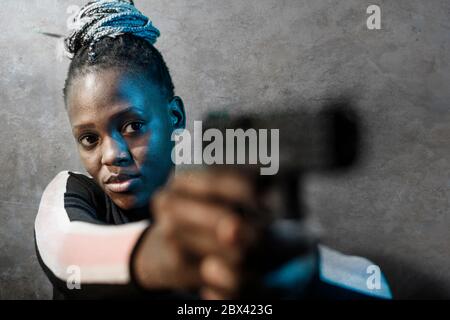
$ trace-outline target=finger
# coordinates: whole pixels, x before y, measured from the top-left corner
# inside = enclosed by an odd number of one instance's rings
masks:
[[[198,199],[188,198],[184,196],[171,193],[169,196],[167,193],[160,196],[155,203],[155,211],[158,211],[161,219],[170,220],[180,231],[184,229],[192,230],[192,232],[199,232],[210,233],[225,241],[231,241],[239,236],[242,228],[243,222],[231,209],[223,206],[202,201]]]
[[[202,282],[200,271],[200,259],[194,259],[185,252],[171,237],[167,232],[164,225],[159,224],[154,226],[146,235],[139,251],[136,265],[141,268],[140,274],[143,283],[151,284],[151,288],[175,289],[173,288],[183,289],[198,288]]]
[[[203,280],[200,271],[200,260],[184,250],[179,244],[172,243],[172,251],[169,268],[173,268],[170,274],[176,275],[172,278],[175,289],[178,285],[180,289],[195,289],[199,287]]]
[[[172,179],[170,186],[171,189],[178,192],[188,193],[200,197],[221,198],[226,201],[237,203],[254,203],[254,188],[249,178],[232,170],[198,170],[196,171],[182,172]]]
[[[200,266],[200,271],[202,278],[205,283],[207,287],[211,287],[216,289],[222,292],[232,295],[238,292],[240,287],[241,277],[240,266],[235,264],[231,264],[227,261],[220,257],[216,256],[210,256],[203,260]]]
[[[150,211],[151,215],[155,221],[158,221],[164,218],[165,214],[165,210],[167,209],[167,204],[170,200],[170,193],[166,191],[168,190],[163,189],[156,192],[155,193],[151,199],[149,204],[150,206]]]
[[[239,248],[246,248],[253,242],[255,232],[244,220],[228,208],[181,197],[176,197],[168,203],[166,211],[175,225],[180,238],[184,239],[188,243],[200,245],[206,250],[218,250],[220,246],[226,249]]]
[[[201,255],[211,254],[223,251],[225,257],[231,261],[239,261],[242,255],[242,251],[249,247],[255,237],[255,231],[232,211],[228,208],[214,204],[185,197],[166,190],[158,194],[155,198],[153,204],[153,210],[157,215],[157,220],[165,225],[170,226],[171,233],[185,248],[189,249],[194,253]]]
[[[185,255],[183,263],[182,263],[177,266],[175,266],[176,272],[178,276],[173,278],[173,288],[179,287],[181,289],[198,289],[202,282],[201,272],[200,274],[199,269],[199,264],[194,262],[192,258]]]
[[[207,287],[203,287],[200,292],[200,296],[205,300],[228,300],[233,298],[233,296],[228,293],[223,291],[216,288]]]
[[[165,197],[170,192],[166,192],[160,195],[154,205],[154,211],[160,212],[156,223],[163,227],[166,238],[171,241],[175,241],[183,248],[195,255],[200,256],[211,254],[221,254],[228,260],[237,262],[241,259],[243,250],[238,245],[233,243],[234,240],[239,238],[240,228],[242,223],[239,218],[230,212],[224,213],[219,213],[219,218],[215,214],[215,209],[210,204],[206,204],[204,209],[202,203],[190,199],[186,200],[177,196]],[[192,201],[193,207],[190,204]]]
[[[216,255],[220,256],[231,263],[240,263],[243,259],[246,249],[242,247],[238,246],[229,247],[224,245],[218,241],[218,239],[210,234],[202,234],[201,232],[193,233],[188,231],[185,229],[177,233],[177,239],[182,247],[194,255],[201,258],[208,255]]]
[[[239,217],[235,216],[234,219],[222,219],[219,223],[217,230],[217,236],[220,243],[230,248],[239,246],[244,249],[249,247],[256,239],[256,230],[247,222],[243,220]]]

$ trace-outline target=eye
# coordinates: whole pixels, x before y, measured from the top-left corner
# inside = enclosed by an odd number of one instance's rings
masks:
[[[144,130],[144,123],[142,122],[130,122],[124,126],[123,131],[126,134],[133,134],[141,132]]]
[[[97,143],[98,139],[97,135],[89,134],[81,137],[80,136],[79,142],[83,147],[88,148],[92,147]]]

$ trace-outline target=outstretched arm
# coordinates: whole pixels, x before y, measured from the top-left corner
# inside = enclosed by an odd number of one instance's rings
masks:
[[[61,292],[65,297],[82,298],[88,298],[93,294],[96,298],[137,291],[130,282],[130,257],[137,241],[149,225],[148,221],[135,222],[117,226],[105,225],[95,217],[92,206],[86,198],[81,195],[65,196],[67,189],[67,183],[70,176],[66,170],[56,176],[45,189],[41,201],[35,223],[35,235],[36,249],[40,262],[57,291]],[[71,209],[68,213],[68,202]],[[80,286],[76,285],[79,279]]]

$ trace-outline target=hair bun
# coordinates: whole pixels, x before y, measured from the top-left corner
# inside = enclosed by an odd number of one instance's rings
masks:
[[[132,0],[99,0],[87,3],[74,18],[74,22],[77,27],[64,41],[66,51],[71,58],[82,48],[88,45],[91,50],[95,43],[104,37],[115,37],[122,34],[128,33],[145,39],[153,45],[160,35],[159,30],[153,26],[151,21],[136,8]]]

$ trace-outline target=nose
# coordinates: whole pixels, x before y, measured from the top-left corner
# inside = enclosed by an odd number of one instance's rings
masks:
[[[102,144],[102,164],[109,166],[125,166],[129,164],[131,160],[131,156],[126,142],[120,134],[105,137]]]

